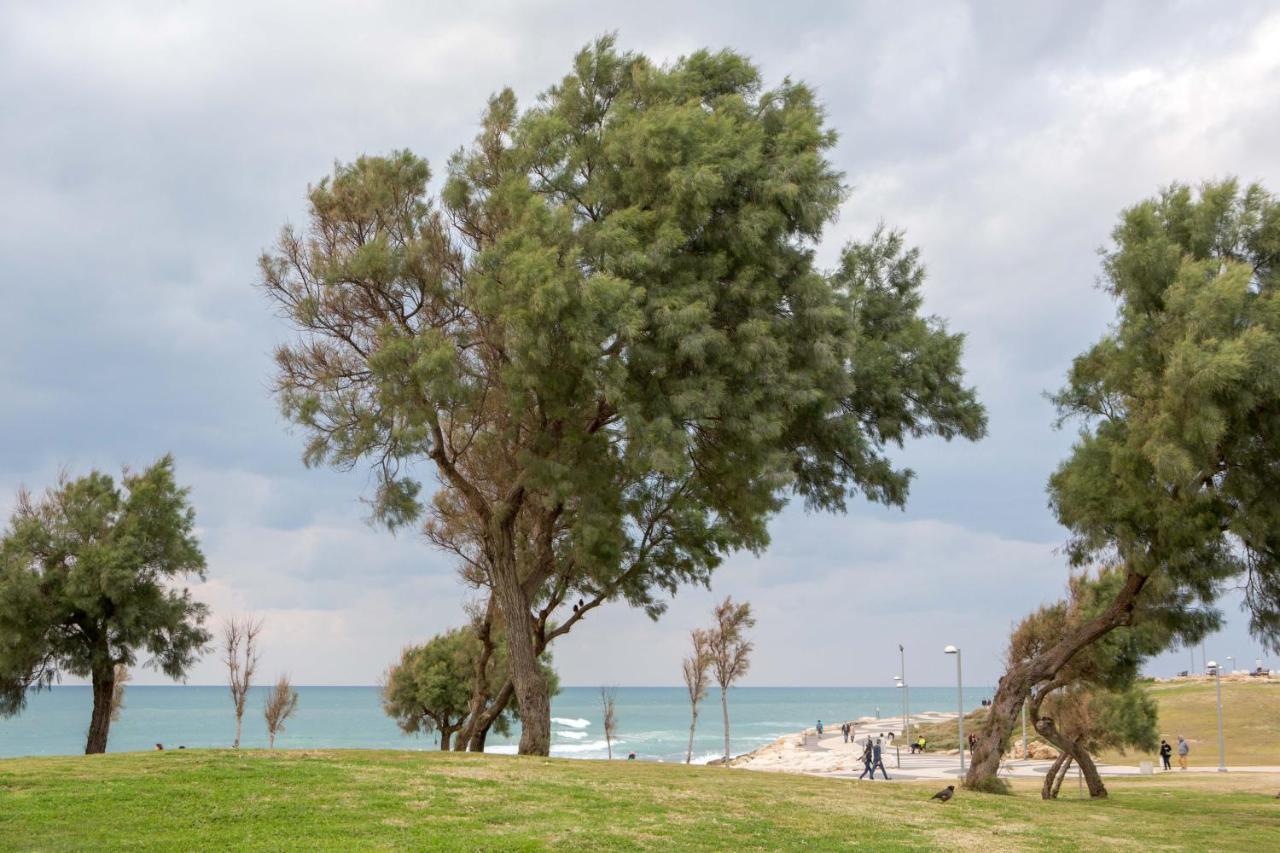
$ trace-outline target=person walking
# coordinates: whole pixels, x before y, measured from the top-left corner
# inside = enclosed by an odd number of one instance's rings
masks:
[[[821,719],[817,720],[816,728],[818,736],[821,737],[823,734],[823,725]]]
[[[849,739],[849,722],[844,722],[841,726],[842,735],[845,743],[848,743]]]
[[[865,740],[861,759],[864,765],[864,772],[857,778],[861,779],[869,775],[874,782],[874,768],[873,746],[870,736]]]
[[[1180,769],[1184,771],[1187,770],[1187,757],[1189,753],[1189,744],[1180,734],[1177,738],[1177,751]]]
[[[885,766],[882,759],[882,741],[878,737],[873,748],[873,763],[871,777],[874,781],[874,773],[877,768],[881,771],[885,780],[889,780]]]
[[[1162,739],[1160,746],[1159,753],[1161,757],[1163,766],[1163,770],[1167,771],[1171,770],[1171,763],[1170,759],[1172,752],[1172,747],[1166,740]]]

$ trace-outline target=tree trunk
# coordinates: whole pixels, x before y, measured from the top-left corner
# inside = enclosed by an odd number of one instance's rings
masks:
[[[485,743],[489,729],[487,726],[478,730],[473,734],[468,742],[466,747],[468,751],[483,753],[485,748]],[[460,735],[459,742],[462,740]]]
[[[473,674],[473,686],[466,719],[464,720],[453,748],[456,751],[464,751],[468,748],[481,724],[486,705],[488,681],[486,671],[495,646],[492,637],[492,621],[495,605],[492,594],[486,605],[485,617],[477,627],[476,634],[482,645],[482,652],[477,658]]]
[[[509,673],[519,705],[522,731],[518,752],[522,755],[548,755],[551,737],[550,722],[550,700],[548,684],[538,665],[538,655],[535,647],[534,626],[526,597],[518,576],[513,537],[510,525],[495,523],[491,528],[489,547],[493,587],[506,629]]]
[[[1035,685],[1051,679],[1080,651],[1111,630],[1128,622],[1137,598],[1147,580],[1146,576],[1130,571],[1115,599],[1103,613],[1066,635],[1049,649],[1031,660],[1013,665],[1001,678],[985,724],[979,733],[963,785],[971,790],[989,787],[997,778],[1004,743],[1014,729],[1023,701]]]
[[[686,764],[691,764],[691,760],[697,719],[697,707],[695,703],[692,710],[689,740],[686,760]]]
[[[233,749],[239,749],[242,730],[242,709],[237,709],[235,736],[233,744]]]
[[[95,669],[92,674],[92,685],[93,705],[91,719],[87,735],[85,754],[101,754],[106,750],[111,719],[112,701],[115,685],[113,665]]]
[[[275,732],[269,730],[269,749],[274,749]],[[237,745],[238,748],[238,742]]]
[[[730,727],[727,700],[727,689],[722,685],[721,692],[724,732],[724,760],[727,764],[730,758]]]
[[[1054,795],[1054,783],[1062,766],[1068,759],[1068,755],[1064,752],[1060,752],[1047,772],[1042,787],[1042,799],[1051,799]]]
[[[439,728],[440,734],[440,751],[450,751],[450,740],[454,730],[453,728]]]
[[[1050,796],[1054,799],[1058,797],[1061,786],[1069,770],[1072,763],[1072,756],[1066,753],[1066,759],[1061,766],[1059,770],[1051,790]]]
[[[1071,757],[1079,767],[1089,789],[1091,799],[1107,798],[1108,792],[1086,747],[1078,741],[1070,738],[1056,728],[1056,724],[1049,718],[1041,717],[1035,720],[1035,729],[1044,739]]]

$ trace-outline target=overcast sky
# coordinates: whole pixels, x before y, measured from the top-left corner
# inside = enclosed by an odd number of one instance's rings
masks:
[[[1011,623],[1062,592],[1068,571],[1058,549],[1066,536],[1045,505],[1045,479],[1071,446],[1072,430],[1055,431],[1044,392],[1058,387],[1072,357],[1102,334],[1114,307],[1097,289],[1098,257],[1120,210],[1170,184],[1236,175],[1280,190],[1280,6],[1264,3],[616,3],[301,3],[0,3],[0,510],[7,516],[18,485],[47,486],[62,465],[74,473],[144,464],[170,450],[192,492],[210,572],[195,593],[221,617],[252,612],[266,618],[264,672],[287,670],[302,684],[372,684],[402,645],[460,623],[465,591],[448,560],[414,535],[391,536],[366,524],[367,476],[304,468],[301,436],[289,432],[268,392],[271,349],[287,332],[254,287],[256,259],[285,222],[303,221],[305,188],[342,160],[408,147],[438,166],[473,135],[487,95],[509,84],[525,102],[565,73],[574,52],[598,34],[616,29],[622,46],[666,62],[701,46],[745,51],[772,84],[789,75],[815,86],[841,139],[831,155],[854,189],[820,251],[829,264],[844,241],[867,235],[880,220],[905,229],[928,263],[927,307],[968,335],[965,365],[990,413],[990,437],[978,444],[913,443],[900,458],[919,473],[906,512],[853,504],[847,517],[809,516],[796,506],[776,518],[767,554],[734,556],[718,572],[712,590],[683,590],[658,624],[618,603],[587,620],[554,647],[563,684],[676,685],[688,633],[724,594],[751,601],[759,616],[750,685],[889,685],[905,643],[909,682],[948,685],[955,673],[942,645],[962,646],[967,683],[994,684]],[[1232,602],[1229,628],[1206,644],[1208,656],[1251,662],[1260,653]],[[1179,650],[1152,663],[1156,675],[1187,668],[1191,657]],[[192,672],[193,684],[222,680],[216,653]],[[138,683],[164,681],[144,669]]]

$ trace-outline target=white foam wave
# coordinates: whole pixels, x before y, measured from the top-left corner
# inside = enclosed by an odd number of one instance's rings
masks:
[[[580,729],[585,728],[590,725],[590,720],[579,718],[566,718],[552,717],[550,722],[560,725],[576,729]]]
[[[606,754],[608,745],[605,740],[599,740],[584,743],[566,744],[557,744],[551,746],[551,755],[570,755],[594,752]],[[621,741],[614,741],[614,752],[617,754]]]
[[[508,755],[516,755],[518,752],[518,744],[510,744],[508,745],[498,745],[486,746],[484,751],[488,753]]]
[[[579,740],[588,737],[588,733],[583,731],[556,731],[555,733],[557,737],[567,738],[575,740]]]
[[[723,758],[723,752],[709,752],[693,756],[691,763],[695,765],[704,765],[713,760]]]

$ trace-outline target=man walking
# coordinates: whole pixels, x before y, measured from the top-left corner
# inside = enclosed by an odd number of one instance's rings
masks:
[[[844,722],[841,726],[842,733],[844,742],[848,744],[849,738],[849,731],[850,727],[848,722]]]
[[[874,744],[873,751],[873,763],[871,777],[874,781],[874,773],[877,768],[881,771],[885,780],[889,780],[882,758],[882,742],[880,738],[877,738]]]
[[[1160,746],[1159,753],[1161,757],[1163,765],[1163,770],[1167,771],[1171,770],[1171,759],[1172,747],[1166,740],[1162,739]]]
[[[874,782],[874,768],[873,745],[871,738],[868,736],[864,743],[861,759],[864,765],[864,772],[857,778],[861,779],[869,775]]]
[[[1180,734],[1177,739],[1178,740],[1177,751],[1179,758],[1180,769],[1184,771],[1187,770],[1187,757],[1189,753],[1189,745]]]

